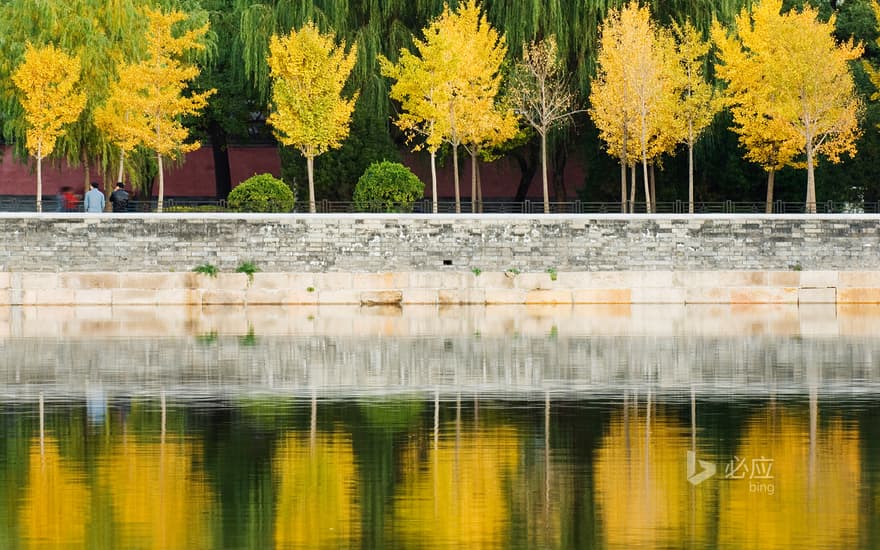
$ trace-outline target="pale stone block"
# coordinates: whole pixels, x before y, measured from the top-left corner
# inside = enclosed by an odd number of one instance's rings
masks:
[[[112,305],[112,300],[113,290],[110,288],[91,288],[89,289],[78,289],[73,291],[75,303],[78,305]]]
[[[679,280],[683,280],[685,287],[703,287],[707,288],[728,287],[740,287],[763,286],[767,286],[767,272],[761,271],[694,271],[683,273],[679,276]]]
[[[730,303],[745,304],[798,304],[798,289],[793,287],[785,288],[754,287],[756,288],[736,288],[730,289]]]
[[[289,286],[290,277],[285,273],[266,273],[258,272],[253,274],[253,278],[249,286],[248,290],[258,289],[259,290],[286,290]]]
[[[479,280],[486,274],[482,274],[477,278],[473,273],[463,272],[441,272],[441,283],[440,288],[446,288],[450,289],[463,288],[479,287]]]
[[[514,283],[516,288],[520,288],[526,290],[550,290],[556,288],[554,282],[549,273],[522,273],[514,278]]]
[[[483,304],[487,303],[486,295],[488,291],[476,288],[462,288],[460,289],[439,289],[437,292],[437,303],[441,305],[478,304]]]
[[[369,306],[376,305],[399,305],[403,298],[403,293],[399,290],[385,290],[383,291],[369,291],[361,292],[360,297],[360,304]]]
[[[348,291],[352,289],[352,274],[347,272],[329,272],[316,274],[315,279],[315,287],[322,291]],[[357,303],[356,299],[353,303]]]
[[[836,293],[836,288],[800,288],[798,291],[798,304],[831,304],[836,303],[837,298]]]
[[[572,304],[573,301],[572,290],[532,290],[527,292],[524,300],[526,304]]]
[[[313,305],[318,303],[319,296],[317,291],[308,292],[306,289],[292,288],[286,292],[284,299],[284,303],[289,304],[304,304]]]
[[[598,289],[610,289],[631,288],[640,286],[642,281],[642,276],[640,272],[620,271],[621,272],[606,271],[604,272],[586,272],[578,274],[579,281],[575,287],[573,284],[572,288],[587,290]]]
[[[119,278],[119,273],[86,273],[79,272],[75,273],[59,273],[59,283],[61,288],[78,289],[86,290],[91,289],[109,289],[118,288]]]
[[[836,305],[832,303],[813,303],[805,304],[801,303],[798,308],[800,325],[800,335],[805,336],[811,336],[834,337],[839,336],[839,326],[836,313],[837,313]]]
[[[200,298],[199,292],[195,290],[184,288],[171,288],[158,289],[154,291],[156,304],[165,305],[176,305],[197,304]]]
[[[511,289],[515,287],[515,280],[516,276],[512,276],[508,273],[502,272],[482,272],[479,276],[475,276],[473,280],[473,286],[478,288],[498,290]],[[457,286],[451,285],[444,285],[443,288],[457,288]]]
[[[9,272],[2,271],[0,274],[0,290],[10,288],[11,284],[11,278]]]
[[[143,290],[164,288],[168,287],[167,280],[164,273],[132,273],[119,274],[117,278],[117,284],[109,288],[113,288]]]
[[[775,287],[798,287],[800,284],[800,272],[794,271],[772,271],[767,272],[768,286]]]
[[[10,302],[12,305],[33,306],[38,304],[38,299],[39,291],[35,290],[23,290],[20,292],[10,292]]]
[[[191,272],[165,272],[163,273],[155,273],[158,277],[156,282],[159,286],[156,288],[173,289],[190,289],[195,287],[197,279],[199,278],[198,274]],[[126,274],[121,274],[121,277],[124,278]]]
[[[438,291],[435,289],[413,288],[404,288],[403,293],[402,304],[438,304]]]
[[[45,273],[25,272],[20,274],[21,278],[21,289],[26,290],[51,289],[56,289],[60,288],[58,274],[54,273]]]
[[[317,288],[316,275],[312,273],[292,273],[287,274],[288,282],[287,288],[291,290],[300,290],[305,291],[309,288]]]
[[[243,291],[248,288],[250,281],[246,273],[219,273],[215,279],[217,283],[216,289],[226,291]]]
[[[364,290],[390,290],[397,289],[409,286],[408,274],[404,272],[394,273],[390,272],[384,273],[354,273],[352,277],[352,288]]]
[[[686,304],[698,303],[713,304],[730,304],[730,288],[722,288],[698,287],[690,287],[685,289],[685,300]]]
[[[112,305],[155,305],[156,301],[156,296],[154,291],[140,289],[118,288],[112,290]]]
[[[290,291],[286,289],[275,289],[257,288],[251,287],[245,291],[245,300],[248,305],[279,305],[287,303],[288,294]]]
[[[360,304],[360,297],[361,291],[349,289],[338,289],[336,290],[320,290],[315,293],[318,297],[318,303],[331,305],[334,304]]]
[[[524,304],[526,292],[521,289],[499,289],[485,288],[484,304]]]
[[[840,304],[871,304],[880,303],[880,288],[875,287],[871,288],[857,288],[850,287],[846,288],[837,288],[836,301]]]
[[[802,271],[800,274],[800,286],[803,288],[817,288],[836,287],[838,283],[838,271]]]
[[[839,291],[843,287],[868,288],[880,288],[880,272],[876,271],[840,271],[838,274],[838,287]]]
[[[675,272],[669,271],[644,271],[642,272],[638,272],[640,276],[639,286],[645,288],[662,288],[664,289],[676,286],[676,279]]]
[[[201,292],[201,298],[200,303],[203,305],[245,305],[245,291],[236,289],[224,289],[220,290],[206,289]]]
[[[0,289],[0,306],[12,305],[12,292],[8,289]],[[0,307],[0,319],[2,319],[3,312],[9,310],[5,310]]]
[[[408,288],[413,289],[436,289],[442,287],[442,272],[411,272],[409,275],[409,281]]]
[[[628,288],[587,288],[585,289],[578,289],[573,291],[573,302],[579,304],[630,304],[632,301],[632,291]]]
[[[631,289],[631,299],[633,304],[685,304],[685,290],[681,288],[671,287],[665,287],[661,288],[655,287],[643,287],[641,288],[635,288]]]

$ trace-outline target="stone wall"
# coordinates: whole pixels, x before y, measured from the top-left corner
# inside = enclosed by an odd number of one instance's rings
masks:
[[[3,214],[0,218],[0,233],[6,236],[0,249],[0,271],[59,272],[71,271],[160,272],[186,272],[206,262],[228,272],[248,260],[266,272],[350,272],[505,271],[512,268],[524,273],[554,269],[560,272],[771,270],[880,270],[880,217],[868,215],[800,216],[676,216],[563,215],[541,216],[505,215],[190,215],[176,214],[86,215],[81,214],[51,215]]]
[[[745,303],[880,303],[879,216],[644,216],[356,215],[77,215],[38,215],[0,214],[0,229],[6,237],[0,247],[0,305],[93,305],[434,304]],[[221,271],[216,277],[193,273],[193,268],[208,263]],[[252,277],[234,271],[246,261],[261,270]]]

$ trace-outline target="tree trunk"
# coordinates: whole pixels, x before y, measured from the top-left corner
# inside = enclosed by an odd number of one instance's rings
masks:
[[[84,193],[91,189],[90,185],[91,181],[90,176],[90,171],[87,153],[85,146],[83,146],[80,152],[80,159],[83,166],[84,174]],[[105,183],[105,189],[106,187],[106,181]]]
[[[157,153],[157,163],[159,183],[157,206],[157,213],[163,213],[164,191],[164,175],[163,166],[162,155]]]
[[[471,213],[477,213],[477,162],[476,147],[473,147],[470,152],[471,160]]]
[[[216,121],[212,121],[209,125],[208,129],[211,142],[214,165],[215,185],[215,194],[217,198],[226,199],[231,189],[231,175],[228,150],[228,142],[226,133],[223,129]]]
[[[626,143],[627,137],[626,124],[623,125],[623,137],[621,161],[621,212],[625,214],[628,210],[627,205],[627,188],[626,165]]]
[[[432,150],[430,151],[431,165],[432,187],[432,210],[434,214],[438,213],[437,185],[436,155],[436,151]]]
[[[36,160],[37,178],[36,201],[36,210],[38,213],[42,212],[42,180],[41,165],[42,157],[41,148],[42,150],[41,144],[38,144],[37,151]]]
[[[548,174],[547,161],[546,132],[541,134],[541,152],[542,174],[542,184],[544,207],[544,213],[547,214],[550,212],[549,201]]]
[[[637,181],[637,176],[636,165],[634,162],[630,167],[630,181],[631,179],[630,188],[630,213],[635,213],[635,204]]]
[[[460,185],[459,174],[458,160],[457,149],[457,145],[453,145],[452,150],[453,151],[454,177],[455,206],[456,213],[461,213]]]
[[[807,182],[807,195],[806,202],[807,212],[813,214],[817,212],[815,184],[813,149],[811,141],[808,139],[806,146],[807,168],[808,179]]]
[[[650,189],[652,211],[655,212],[657,211],[656,190],[655,181],[656,183],[655,170],[655,166],[652,161],[649,165]]]
[[[124,169],[125,151],[122,149],[120,149],[120,156],[118,173],[117,182],[124,182]]]
[[[647,214],[652,214],[651,204],[652,196],[650,192],[649,185],[647,161],[647,145],[646,124],[643,119],[642,125],[641,140],[641,152],[642,166]]]
[[[688,127],[689,136],[688,147],[688,212],[693,215],[694,212],[694,180],[693,157],[692,121],[688,120]]]
[[[314,186],[314,155],[306,155],[307,165],[308,186],[309,194],[309,213],[316,213],[316,208]]]
[[[773,205],[774,183],[775,169],[771,167],[768,171],[767,189],[766,198],[765,213],[770,215],[773,211]]]

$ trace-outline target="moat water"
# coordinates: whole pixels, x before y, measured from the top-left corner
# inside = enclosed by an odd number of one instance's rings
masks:
[[[563,307],[257,308],[11,308],[0,314],[0,548],[223,548],[880,548],[880,307],[703,306],[699,307]]]

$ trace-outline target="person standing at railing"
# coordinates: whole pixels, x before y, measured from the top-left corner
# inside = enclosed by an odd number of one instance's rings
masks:
[[[105,198],[103,194],[99,189],[99,186],[97,182],[91,182],[91,189],[85,194],[85,211],[89,213],[99,213],[103,212],[105,205]]]
[[[129,194],[125,191],[123,182],[118,182],[116,185],[116,189],[110,194],[110,201],[114,212],[128,212]]]

